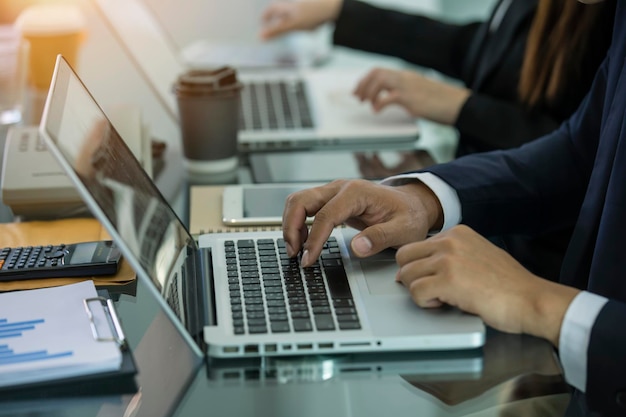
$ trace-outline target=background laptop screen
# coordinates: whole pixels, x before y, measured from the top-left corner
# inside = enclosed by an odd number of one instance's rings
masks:
[[[172,302],[185,302],[177,283],[184,278],[179,275],[187,254],[196,249],[195,242],[143,169],[83,84],[65,61],[60,56],[42,120],[42,128],[74,172],[78,180],[77,185],[82,194],[89,193],[95,201],[86,200],[94,213],[101,212],[114,230],[108,230],[119,235],[118,244],[136,259],[128,259],[137,272],[142,269],[171,306],[183,324],[187,323],[189,306],[173,306]],[[174,297],[179,300],[171,301],[169,297]]]

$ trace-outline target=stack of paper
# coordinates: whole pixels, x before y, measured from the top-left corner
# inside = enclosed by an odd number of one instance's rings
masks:
[[[113,332],[105,307],[98,301],[89,303],[90,316],[83,300],[98,297],[92,280],[79,283],[65,286],[0,294],[0,387],[19,385],[80,376],[118,370],[121,366],[122,356],[119,344],[116,340],[96,340],[100,338],[113,339]]]

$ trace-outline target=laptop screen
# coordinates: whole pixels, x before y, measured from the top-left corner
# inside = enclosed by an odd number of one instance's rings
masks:
[[[194,274],[186,271],[188,256],[197,250],[196,243],[139,163],[99,106],[66,61],[59,55],[40,128],[42,134],[61,163],[94,214],[104,225],[122,250],[126,258],[137,273],[152,282],[159,293],[167,302],[181,323],[188,326],[195,320],[194,313],[197,307],[188,305],[185,288],[181,288]]]

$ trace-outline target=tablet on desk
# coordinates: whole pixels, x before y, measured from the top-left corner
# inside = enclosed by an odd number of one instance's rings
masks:
[[[287,152],[265,153],[257,153],[249,155],[249,160],[254,180],[258,183],[273,183],[278,182],[282,183],[301,182],[328,182],[338,179],[348,179],[363,178],[358,162],[355,156],[356,151],[344,151]],[[401,158],[400,153],[395,150],[387,150],[376,152],[386,166],[394,166],[400,162]]]
[[[282,216],[286,199],[289,194],[300,190],[317,186],[324,183],[288,183],[283,184],[251,184],[226,186],[223,191],[222,200],[222,223],[230,226],[239,225],[280,225],[282,221]]]

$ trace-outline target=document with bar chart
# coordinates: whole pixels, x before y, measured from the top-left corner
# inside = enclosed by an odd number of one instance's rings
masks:
[[[105,304],[101,303],[92,280],[75,284],[50,288],[4,293],[0,294],[0,387],[12,386],[118,370],[122,361],[119,337],[117,337]]]

